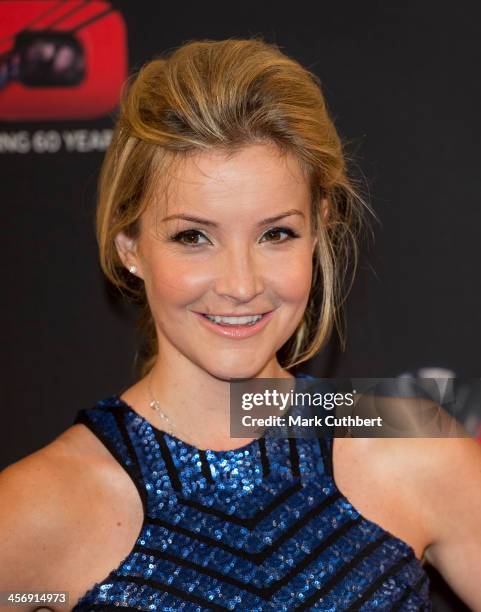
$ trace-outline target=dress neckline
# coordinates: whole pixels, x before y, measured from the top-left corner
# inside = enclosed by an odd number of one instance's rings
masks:
[[[162,435],[166,440],[170,440],[172,445],[183,448],[190,454],[196,455],[199,454],[208,454],[212,457],[222,458],[231,456],[236,453],[249,454],[260,439],[265,439],[269,427],[265,429],[262,435],[239,447],[223,450],[201,449],[181,439],[175,435],[168,432],[157,427],[149,420],[138,412],[127,402],[120,397],[120,394],[114,394],[111,398],[116,404],[128,412],[140,422],[149,426],[156,435]],[[295,377],[296,382],[299,379],[309,379],[314,377],[306,373],[300,373]]]
[[[193,445],[186,441],[179,438],[175,435],[168,432],[157,427],[150,421],[138,412],[117,394],[112,396],[116,403],[127,411],[140,422],[150,427],[155,434],[160,435],[169,440],[176,446],[180,446],[186,449],[190,454],[207,453],[218,456],[237,452],[248,451],[255,443],[260,438],[255,438],[246,444],[236,448],[224,450],[201,449]]]

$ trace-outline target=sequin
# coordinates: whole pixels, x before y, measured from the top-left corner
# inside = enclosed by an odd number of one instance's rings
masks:
[[[264,436],[264,456],[258,439],[239,449],[226,451],[202,451],[154,427],[116,395],[98,402],[93,408],[80,410],[74,422],[84,423],[104,444],[130,475],[142,498],[144,519],[140,534],[130,553],[102,582],[94,584],[78,601],[71,612],[78,612],[127,607],[144,611],[174,611],[235,610],[253,612],[304,610],[399,610],[403,612],[431,610],[428,576],[409,545],[362,516],[338,490],[332,474],[332,438],[286,439]]]

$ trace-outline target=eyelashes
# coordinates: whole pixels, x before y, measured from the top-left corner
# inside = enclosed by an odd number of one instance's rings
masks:
[[[169,237],[169,241],[176,242],[188,247],[197,248],[206,244],[205,242],[201,243],[189,242],[190,239],[194,239],[198,236],[207,237],[200,230],[191,229],[187,230],[184,230]],[[290,228],[282,227],[276,227],[268,230],[263,236],[283,233],[287,234],[287,238],[283,240],[269,240],[275,244],[282,244],[296,238],[300,238],[299,234]],[[187,238],[188,242],[184,242],[184,238]]]

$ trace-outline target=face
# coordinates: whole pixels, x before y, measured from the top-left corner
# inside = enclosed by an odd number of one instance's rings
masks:
[[[120,256],[127,267],[135,265],[139,276],[144,280],[149,304],[155,321],[159,343],[159,360],[190,371],[195,366],[222,380],[263,376],[277,377],[282,372],[275,354],[294,332],[302,317],[307,304],[311,285],[312,257],[315,244],[310,225],[310,192],[308,182],[296,159],[289,154],[283,156],[270,144],[251,144],[229,158],[222,152],[199,153],[183,160],[177,167],[167,192],[159,187],[155,203],[150,205],[140,220],[141,234],[135,243],[119,233],[116,241]],[[220,324],[208,320],[205,314],[230,316],[263,315],[255,325],[230,320]]]

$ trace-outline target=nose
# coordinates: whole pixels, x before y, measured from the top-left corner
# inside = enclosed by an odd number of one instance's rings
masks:
[[[220,271],[216,280],[215,289],[216,293],[220,296],[228,298],[232,301],[237,302],[249,302],[264,291],[264,281],[259,262],[256,262],[256,256],[247,248],[238,245],[225,250],[225,255],[220,262]]]

